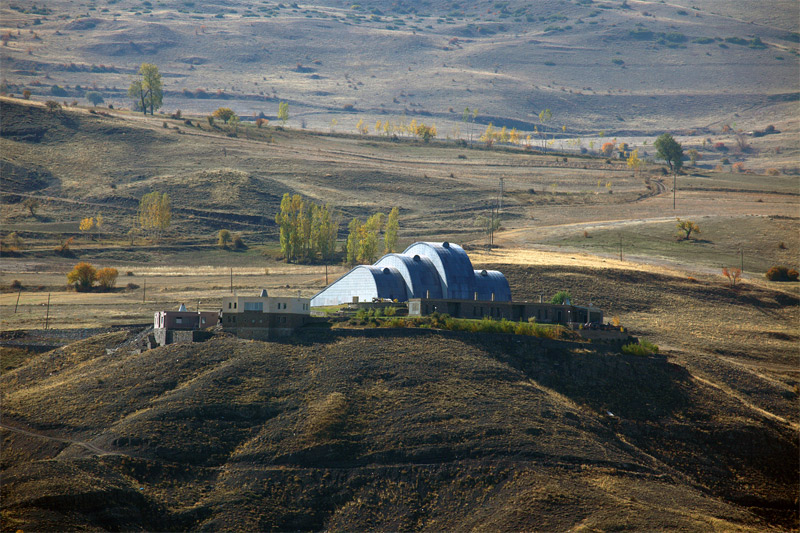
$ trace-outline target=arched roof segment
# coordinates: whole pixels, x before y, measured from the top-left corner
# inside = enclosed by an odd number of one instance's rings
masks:
[[[442,286],[439,274],[433,262],[426,256],[391,253],[384,256],[376,262],[374,266],[381,267],[387,266],[397,269],[405,281],[408,298],[442,298]]]
[[[434,265],[440,277],[442,289],[442,297],[452,299],[473,299],[475,288],[474,271],[470,260],[463,248],[458,245],[446,242],[441,243],[425,242],[417,242],[408,247],[403,253],[405,255],[427,257]]]
[[[337,305],[351,302],[354,296],[358,296],[359,300],[369,302],[374,298],[389,299],[403,301],[408,300],[405,281],[398,269],[387,266],[383,267],[363,265],[359,265],[312,298],[311,306]]]
[[[510,287],[506,278],[501,272],[494,270],[474,270],[477,298],[478,300],[495,301],[512,301]]]

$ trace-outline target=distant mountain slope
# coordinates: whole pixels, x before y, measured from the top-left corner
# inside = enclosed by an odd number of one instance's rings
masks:
[[[40,13],[17,6],[2,7],[4,18],[24,31],[9,36],[8,46],[2,47],[4,80],[14,93],[29,89],[37,97],[48,97],[54,85],[62,85],[68,96],[82,98],[88,89],[97,87],[115,105],[130,105],[124,92],[141,61],[157,63],[165,75],[165,108],[208,112],[225,103],[244,116],[261,113],[275,117],[279,99],[291,102],[291,124],[325,128],[338,116],[341,128],[353,132],[357,117],[384,118],[416,117],[448,126],[440,131],[455,135],[464,108],[479,109],[478,123],[558,132],[564,124],[572,132],[686,130],[733,122],[749,130],[780,119],[785,112],[780,99],[797,99],[798,43],[796,3],[778,0],[767,2],[628,2],[580,0],[447,2],[356,2],[320,1],[308,4],[241,2],[159,4],[124,1],[99,3],[90,13],[64,1],[50,2]],[[540,124],[538,113],[548,107],[555,114],[551,123]]]
[[[456,530],[676,529],[702,531],[712,527],[758,531],[768,527],[757,514],[777,525],[795,524],[797,442],[793,433],[662,358],[637,358],[575,345],[519,337],[458,335],[423,331],[370,331],[363,333],[320,333],[292,342],[266,343],[220,338],[198,345],[175,345],[135,355],[106,352],[124,340],[125,334],[102,335],[43,355],[1,377],[3,414],[3,517],[7,528],[29,530],[80,528],[278,530],[390,530],[413,529]]]

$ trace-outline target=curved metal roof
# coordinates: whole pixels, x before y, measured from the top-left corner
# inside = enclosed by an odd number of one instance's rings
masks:
[[[438,271],[441,281],[443,297],[451,299],[473,299],[475,290],[474,279],[474,271],[470,260],[463,248],[458,245],[447,242],[440,243],[426,242],[417,242],[408,247],[402,254],[411,256],[418,255],[429,258]]]
[[[397,269],[405,280],[408,298],[442,298],[442,287],[439,274],[433,262],[426,256],[391,253],[383,256],[374,265],[379,267],[389,266]]]
[[[478,300],[499,301],[512,301],[510,287],[506,278],[501,272],[494,270],[474,270],[477,298]]]
[[[410,298],[452,299],[493,301],[511,301],[511,294],[508,282],[502,273],[492,270],[475,271],[468,256],[461,246],[449,243],[417,242],[408,247],[402,254],[395,253],[384,255],[373,265],[358,265],[312,298],[311,306],[333,305],[351,302],[356,295],[360,301],[370,301],[375,298],[406,301]]]
[[[408,300],[405,281],[398,269],[386,266],[382,267],[365,265],[360,265],[353,268],[349,272],[312,298],[311,306],[335,305],[352,302],[353,296],[358,296],[359,300],[369,302],[374,298],[389,299],[403,301]]]

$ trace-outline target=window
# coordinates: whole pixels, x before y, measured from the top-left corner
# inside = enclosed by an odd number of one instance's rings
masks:
[[[176,324],[182,324],[182,317],[176,317]]]
[[[263,302],[258,301],[260,302],[244,302],[244,310],[247,311],[254,311],[263,312]]]
[[[234,302],[233,304],[233,308],[236,309],[237,307],[237,302]]]
[[[282,317],[281,318],[281,323],[286,323],[287,319],[287,318],[288,317],[284,316]]]
[[[228,308],[231,309],[232,307],[232,303],[230,302],[228,302]]]

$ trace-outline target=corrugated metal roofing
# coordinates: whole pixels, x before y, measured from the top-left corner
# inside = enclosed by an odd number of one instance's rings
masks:
[[[392,253],[384,256],[374,264],[379,267],[389,266],[397,269],[403,277],[406,284],[406,288],[409,298],[442,298],[442,288],[439,275],[435,266],[429,258],[424,256]]]
[[[352,301],[355,295],[363,302],[376,298],[406,301],[410,298],[434,298],[494,301],[511,301],[511,295],[508,283],[504,275],[497,271],[475,271],[467,254],[459,245],[449,243],[417,242],[408,247],[402,254],[393,253],[385,255],[373,265],[359,265],[312,298],[311,306],[335,305]]]
[[[438,271],[441,280],[443,297],[451,299],[474,299],[474,270],[470,260],[463,248],[458,245],[447,242],[440,243],[424,242],[417,242],[408,247],[402,254],[407,255],[417,255],[424,256],[430,259]]]
[[[511,301],[511,291],[507,280],[501,272],[494,270],[474,270],[477,296],[477,300],[498,301]]]

